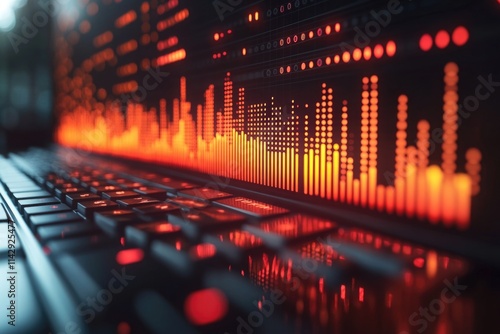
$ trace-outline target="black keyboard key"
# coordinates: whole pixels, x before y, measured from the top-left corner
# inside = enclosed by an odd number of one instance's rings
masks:
[[[251,226],[247,225],[243,228],[260,237],[266,242],[268,246],[275,248],[281,248],[284,244],[296,241],[301,241],[305,239],[314,237],[324,233],[333,231],[337,229],[337,225],[329,220],[312,216],[301,214],[295,214],[276,218],[259,223],[257,226]]]
[[[82,201],[99,200],[101,197],[95,194],[88,192],[84,193],[70,194],[66,195],[66,204],[75,209],[77,208],[77,204]]]
[[[181,232],[181,227],[176,225],[172,224],[165,220],[166,221],[157,221],[149,223],[141,224],[133,226],[127,226],[125,229],[125,238],[126,242],[132,245],[137,246],[143,248],[147,248],[154,239],[161,239],[180,236]]]
[[[70,186],[72,187],[62,188],[57,188],[55,189],[55,193],[56,197],[62,200],[64,200],[66,196],[66,195],[71,194],[83,193],[87,191],[85,190],[87,189],[80,187]]]
[[[83,201],[78,203],[77,208],[78,212],[87,218],[92,220],[94,212],[99,211],[105,211],[114,209],[118,209],[118,205],[115,203],[108,200],[104,200],[99,200]]]
[[[27,207],[24,210],[25,216],[27,217],[32,215],[45,214],[57,213],[60,212],[71,211],[71,208],[64,204],[59,203],[59,204],[44,205]]]
[[[247,231],[238,229],[228,231],[218,232],[210,235],[206,235],[201,239],[204,241],[215,245],[220,253],[225,256],[228,261],[233,264],[238,264],[242,263],[246,255],[252,252],[260,251],[264,249],[264,243],[262,239]]]
[[[115,185],[107,184],[103,184],[105,185],[94,186],[90,187],[90,191],[93,193],[100,195],[104,192],[110,192],[119,190],[123,190],[121,188]]]
[[[115,210],[106,211],[100,212],[96,212],[94,217],[96,224],[100,227],[111,236],[122,236],[125,228],[129,224],[140,223],[141,221],[134,211],[126,209],[117,209]]]
[[[56,224],[48,226],[41,226],[37,229],[37,233],[39,237],[42,241],[47,241],[53,239],[61,239],[72,238],[78,236],[90,234],[94,234],[98,232],[98,228],[94,225],[81,220],[81,222],[76,222],[65,224]]]
[[[31,184],[33,185],[25,185],[15,186],[11,186],[8,188],[9,192],[13,193],[17,193],[32,192],[43,190],[40,187],[35,184]]]
[[[208,188],[194,188],[190,189],[184,190],[178,192],[178,195],[197,199],[206,200],[212,200],[225,198],[233,196],[233,195],[216,189]]]
[[[136,196],[136,197],[129,198],[117,200],[117,203],[121,206],[130,208],[154,204],[160,202],[156,199],[147,197],[140,196]]]
[[[190,209],[198,209],[202,208],[207,207],[208,203],[202,200],[189,198],[185,197],[175,196],[177,197],[168,197],[167,200],[168,201],[185,208]]]
[[[165,190],[159,188],[147,186],[140,186],[142,187],[135,188],[132,190],[139,194],[144,196],[153,197],[164,201],[167,195]]]
[[[74,212],[61,212],[59,213],[47,214],[35,215],[30,218],[30,222],[33,228],[36,228],[42,225],[48,225],[72,222],[79,222],[83,219]]]
[[[137,188],[145,185],[142,184],[142,183],[134,181],[129,179],[123,178],[117,178],[119,179],[114,179],[108,180],[108,182],[114,185],[116,185],[123,188]]]
[[[44,205],[57,204],[61,202],[56,198],[54,197],[46,197],[44,198],[28,199],[24,200],[20,200],[18,203],[19,206],[23,208],[26,207],[41,205]]]
[[[43,190],[39,190],[39,191],[28,192],[24,192],[12,193],[12,195],[17,201],[25,199],[29,199],[47,197],[52,197],[52,195],[48,192]]]
[[[180,210],[180,207],[172,203],[165,202],[161,202],[156,204],[136,207],[132,209],[139,214],[150,217],[164,217],[166,214],[175,212]]]
[[[87,250],[105,246],[110,244],[110,239],[106,235],[102,234],[98,234],[96,235],[92,235],[70,238],[72,239],[62,239],[49,241],[45,246],[47,251],[51,254],[59,254],[65,252],[70,252],[87,251]]]
[[[107,199],[115,201],[119,199],[129,198],[136,197],[137,193],[133,191],[121,189],[118,190],[102,192],[101,196],[106,199]]]
[[[176,193],[177,191],[197,187],[197,185],[190,183],[185,181],[177,180],[167,177],[161,177],[150,180],[153,183],[158,187],[163,188],[168,191],[172,193]]]
[[[242,197],[235,197],[233,198],[222,199],[214,202],[215,204],[238,211],[244,214],[257,218],[262,218],[283,214],[290,212],[287,209],[276,206],[255,200]]]
[[[197,244],[193,244],[184,238],[180,237],[167,240],[154,240],[151,245],[151,249],[152,255],[174,274],[184,278],[192,277],[198,270],[209,265],[217,265],[217,261],[221,259],[218,256],[216,247],[212,244],[208,243]]]

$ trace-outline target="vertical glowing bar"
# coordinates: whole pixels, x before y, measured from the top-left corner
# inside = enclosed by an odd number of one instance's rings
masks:
[[[340,180],[339,183],[339,190],[340,194],[339,198],[340,202],[345,202],[346,185],[346,181],[344,180]]]
[[[321,143],[320,148],[320,177],[320,196],[325,199],[326,193],[326,183],[325,179],[326,173],[326,145]]]
[[[282,171],[281,175],[282,183],[281,189],[286,189],[286,176],[287,172],[286,167],[287,169],[286,151],[282,151],[284,152],[280,152],[281,156]]]
[[[441,191],[441,217],[443,222],[445,226],[451,226],[456,217],[455,218],[456,208],[456,198],[459,194],[455,191],[455,180],[453,174],[443,174],[442,186]]]
[[[275,172],[275,164],[274,155],[274,151],[272,151],[271,153],[270,151],[270,156],[271,176],[271,180],[270,182],[272,187],[276,187],[274,178]]]
[[[340,164],[339,158],[340,160],[338,148],[339,150],[339,148],[338,144],[334,144],[333,161],[333,200],[337,201],[339,198],[339,162]]]
[[[331,199],[332,197],[332,162],[330,161],[329,160],[326,164],[326,195],[327,199]]]
[[[298,192],[299,190],[299,155],[296,153],[294,153],[295,157],[295,191]]]
[[[346,176],[347,180],[346,187],[346,199],[347,203],[351,204],[352,203],[353,193],[353,159],[354,158],[350,157],[347,160],[347,172]]]
[[[368,195],[368,173],[364,172],[361,172],[360,175],[359,184],[360,182],[360,200],[361,206],[365,207],[367,205]]]
[[[434,223],[439,221],[441,213],[441,195],[442,181],[443,177],[441,169],[437,165],[432,165],[427,168],[427,192],[428,190],[427,199],[428,216],[428,220]]]
[[[309,185],[308,187],[309,181],[308,183],[309,177],[309,167],[308,169],[309,163],[309,158],[307,153],[304,154],[303,165],[304,184],[304,193],[307,194],[309,193]]]
[[[358,179],[354,179],[353,182],[353,203],[354,205],[358,205],[360,201],[360,180]]]
[[[398,111],[397,116],[398,120],[397,124],[396,147],[396,156],[395,169],[396,169],[394,185],[395,185],[395,190],[396,212],[400,215],[404,213],[405,201],[405,170],[406,160],[405,156],[406,152],[406,139],[407,135],[406,131],[407,125],[407,106],[408,98],[404,95],[400,95],[398,99]]]
[[[382,185],[378,185],[377,188],[377,210],[381,212],[385,209],[384,208],[385,202],[384,203],[385,195],[385,187]]]
[[[282,163],[281,156],[282,152],[276,152],[277,164],[278,164],[277,169],[277,180],[278,188],[281,188],[282,186],[282,165],[281,167]]]
[[[426,189],[426,169],[428,164],[429,146],[429,130],[430,126],[428,122],[424,120],[420,120],[417,125],[418,132],[417,133],[418,168],[417,173],[417,183],[416,214],[419,219],[424,219],[426,214],[426,198],[427,194]]]
[[[375,208],[376,202],[377,174],[377,168],[375,167],[369,167],[368,170],[368,203],[370,208]]]
[[[395,188],[391,186],[387,186],[385,192],[386,190],[385,204],[386,210],[389,214],[393,213],[395,204]]]
[[[320,155],[316,154],[314,156],[315,161],[314,162],[315,169],[314,170],[314,180],[315,184],[314,195],[319,196],[320,192],[320,161],[319,156]]]
[[[469,227],[471,207],[471,194],[472,184],[469,176],[463,173],[459,173],[454,176],[454,180],[456,196],[456,219],[459,229],[465,229]]]
[[[309,149],[309,193],[310,195],[314,195],[314,151],[313,149]]]
[[[417,152],[415,146],[408,146],[407,151],[406,179],[406,200],[405,198],[406,206],[406,215],[412,218],[415,212],[416,199],[416,195],[417,185],[416,187],[417,169],[416,163],[417,161]]]

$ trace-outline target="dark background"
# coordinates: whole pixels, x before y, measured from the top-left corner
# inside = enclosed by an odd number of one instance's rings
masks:
[[[24,148],[30,145],[44,145],[51,139],[50,130],[53,123],[52,114],[52,91],[50,49],[51,17],[46,15],[36,0],[2,0],[0,19],[0,150],[1,153]],[[15,25],[10,30],[6,27],[1,28],[10,21],[5,9],[9,4],[13,7],[16,19]],[[34,13],[38,13],[40,26],[31,31],[23,28],[27,22],[32,22]],[[23,30],[29,33],[23,35]],[[17,45],[16,41],[23,41]],[[21,6],[15,9],[16,5]]]

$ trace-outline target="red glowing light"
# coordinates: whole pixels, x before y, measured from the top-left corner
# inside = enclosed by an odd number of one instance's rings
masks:
[[[347,51],[345,51],[342,56],[342,60],[346,63],[350,61],[350,53]]]
[[[192,293],[186,298],[184,305],[184,311],[187,319],[192,323],[196,325],[206,325],[221,320],[226,315],[228,308],[228,303],[224,294],[216,289],[211,288],[209,289],[200,290]]]
[[[218,41],[220,37],[218,33],[215,33],[214,36],[214,40],[217,41]]]
[[[374,54],[375,58],[379,59],[380,58],[383,56],[384,50],[383,46],[379,44],[377,44],[374,49]]]
[[[466,44],[469,38],[469,34],[468,30],[464,27],[463,26],[459,26],[453,31],[452,36],[453,43],[458,46],[462,46]]]
[[[119,251],[116,256],[116,262],[121,265],[126,265],[139,262],[144,258],[144,253],[141,249],[135,248],[134,249],[130,249]]]
[[[433,40],[431,36],[429,34],[425,34],[420,38],[419,45],[422,51],[428,51],[432,48],[433,44]]]
[[[394,41],[389,41],[386,46],[386,52],[389,57],[391,57],[395,55],[396,51],[396,45]]]
[[[414,266],[418,268],[423,268],[425,263],[425,260],[422,258],[415,258],[413,262]]]
[[[450,37],[449,33],[444,30],[442,30],[438,32],[435,38],[435,43],[438,48],[442,49],[448,46],[450,41]]]
[[[130,325],[126,322],[120,322],[117,327],[117,334],[129,334],[131,333],[131,329]]]
[[[334,27],[335,32],[339,32],[341,28],[340,23],[336,23]]]
[[[363,55],[364,59],[367,60],[371,59],[372,53],[372,51],[370,47],[368,46],[364,48]]]
[[[356,48],[353,52],[353,60],[355,61],[359,61],[361,59],[362,55],[362,51],[358,48]]]

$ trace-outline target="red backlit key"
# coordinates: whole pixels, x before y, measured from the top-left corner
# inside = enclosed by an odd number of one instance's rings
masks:
[[[183,197],[177,196],[175,197],[168,197],[167,200],[168,201],[185,208],[192,209],[197,209],[206,207],[208,204],[205,202],[201,200],[194,199]]]
[[[109,184],[105,184],[105,185],[94,186],[90,188],[90,190],[91,192],[99,195],[104,192],[110,192],[119,190],[123,190],[119,187],[114,185]]]
[[[234,195],[214,189],[208,188],[192,188],[194,189],[189,189],[180,191],[178,192],[179,196],[184,196],[193,198],[197,199],[208,200],[212,200],[230,197]]]
[[[118,205],[115,203],[108,200],[96,200],[94,201],[87,201],[79,202],[77,206],[77,208],[78,212],[84,216],[89,219],[93,219],[93,213],[97,211],[104,211],[114,209],[118,209]]]
[[[290,211],[286,209],[276,206],[262,202],[242,197],[235,197],[215,201],[214,204],[238,211],[244,214],[257,218],[262,218],[287,213]]]
[[[196,187],[196,185],[188,182],[173,179],[166,177],[157,177],[159,178],[149,179],[158,187],[163,188],[172,193],[176,193],[179,190],[188,189]]]
[[[140,186],[142,187],[135,188],[132,190],[139,194],[144,196],[153,197],[164,201],[167,195],[165,190],[163,189],[153,187],[145,186]]]
[[[158,203],[160,202],[156,199],[147,197],[139,196],[135,196],[135,197],[117,200],[117,203],[121,206],[131,208],[135,207],[148,205]],[[133,194],[137,195],[136,193]]]
[[[223,254],[232,264],[236,264],[240,263],[244,260],[246,255],[250,252],[261,250],[263,249],[264,244],[262,239],[247,231],[239,229],[235,229],[235,230],[220,232],[209,235],[205,235],[202,239],[203,241],[211,243],[215,245],[221,254]]]
[[[80,187],[70,186],[71,187],[63,188],[57,188],[55,189],[55,193],[56,197],[62,200],[64,200],[66,196],[66,195],[71,194],[83,193],[86,192],[85,188]]]
[[[141,221],[134,211],[126,209],[117,209],[113,210],[105,211],[95,213],[94,216],[95,223],[111,236],[122,236],[126,225],[141,222]]]
[[[180,207],[172,203],[165,202],[161,202],[156,204],[136,207],[133,208],[134,211],[141,215],[143,215],[149,217],[164,217],[166,214],[181,210],[180,209]]]
[[[127,242],[133,245],[143,248],[147,248],[150,244],[153,239],[161,239],[180,236],[181,232],[181,227],[170,223],[165,220],[163,221],[157,221],[149,223],[141,224],[133,226],[127,226],[125,229],[125,238]]]
[[[137,196],[137,193],[133,192],[134,191],[120,189],[118,190],[117,190],[102,192],[101,196],[106,199],[113,200],[135,197]]]
[[[295,241],[298,241],[316,236],[337,229],[337,224],[334,223],[326,219],[300,214],[296,214],[277,218],[260,223],[256,226],[251,226],[247,225],[243,228],[260,237],[271,247],[276,248],[280,248],[283,244]]]
[[[77,207],[78,202],[85,201],[93,200],[97,200],[101,197],[97,195],[89,192],[87,192],[85,193],[70,194],[66,195],[66,204],[67,204],[74,209],[78,208]]]

